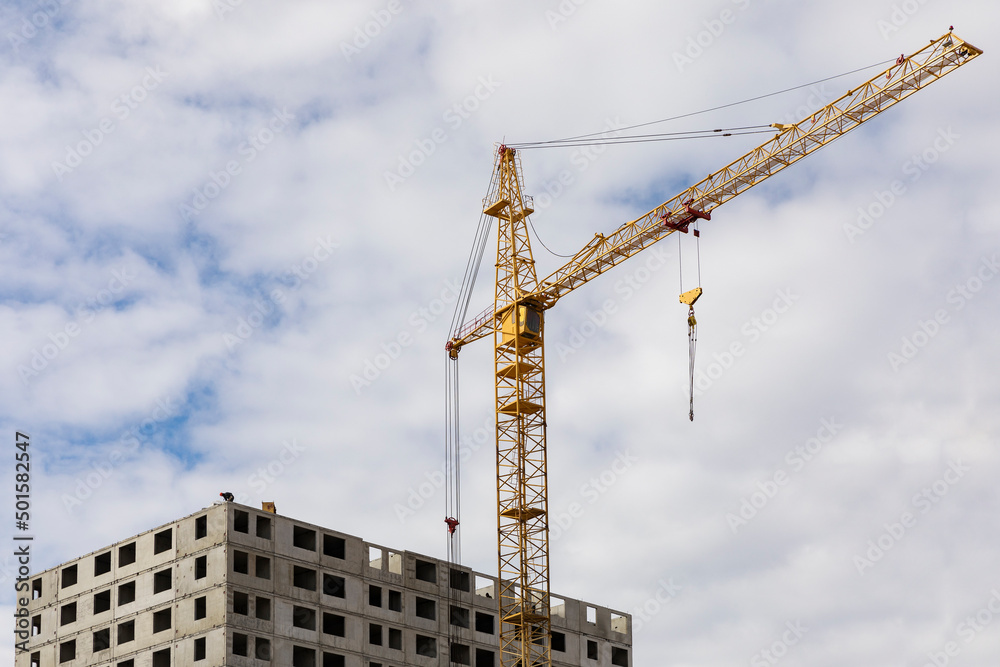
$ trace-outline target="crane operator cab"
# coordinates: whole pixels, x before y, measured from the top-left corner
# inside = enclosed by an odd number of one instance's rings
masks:
[[[521,338],[521,347],[535,347],[541,343],[542,337],[542,315],[540,310],[532,306],[519,304],[504,318],[502,327],[504,344],[513,344],[516,337]],[[516,318],[512,317],[516,312]]]

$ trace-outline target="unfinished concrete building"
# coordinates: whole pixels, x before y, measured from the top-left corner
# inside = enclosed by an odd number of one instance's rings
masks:
[[[299,667],[382,667],[458,665],[493,667],[499,664],[496,579],[434,558],[372,544],[355,537],[243,505],[224,502],[31,577],[31,635],[27,651],[17,653],[16,667],[170,667],[263,667],[267,665]],[[553,595],[552,622],[553,665],[594,667],[631,666],[631,617],[599,606]]]

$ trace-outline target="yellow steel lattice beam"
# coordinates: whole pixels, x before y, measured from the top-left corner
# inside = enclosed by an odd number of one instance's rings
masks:
[[[505,667],[550,665],[550,634],[548,556],[547,475],[545,440],[544,361],[542,342],[542,311],[524,298],[538,286],[528,235],[526,218],[532,211],[530,199],[524,196],[516,152],[501,146],[497,155],[497,178],[484,203],[484,213],[498,218],[498,237],[494,312],[506,313],[506,320],[493,326],[495,341],[498,555],[501,665]]]
[[[675,231],[670,225],[683,226],[693,221],[691,210],[710,215],[714,209],[876,116],[911,95],[982,54],[981,50],[949,32],[908,57],[902,57],[892,66],[813,114],[792,125],[775,125],[778,132],[773,138],[644,215],[623,225],[609,235],[598,234],[562,267],[543,279],[534,293],[527,295],[543,308],[550,308],[558,299]],[[463,327],[452,344],[457,347],[491,334],[505,314],[496,303]]]
[[[792,125],[775,127],[780,131],[774,138],[704,179],[645,215],[623,226],[607,237],[599,235],[564,266],[542,280],[536,299],[550,305],[558,299],[636,253],[675,231],[668,224],[681,225],[691,222],[690,209],[708,214],[719,206],[813,152],[823,147],[941,77],[982,54],[981,50],[965,42],[949,32],[907,58],[903,56],[891,67],[812,115]]]

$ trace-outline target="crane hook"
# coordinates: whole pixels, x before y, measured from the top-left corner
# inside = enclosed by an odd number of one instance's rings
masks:
[[[693,306],[703,292],[702,288],[698,287],[681,294],[679,298],[680,302],[689,306],[688,318],[689,350],[689,383],[690,391],[689,414],[689,420],[693,422],[694,376],[694,371],[695,355],[697,339],[697,322]]]

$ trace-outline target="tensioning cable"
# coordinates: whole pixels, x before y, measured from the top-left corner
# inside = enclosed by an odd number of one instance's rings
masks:
[[[803,84],[746,99],[709,108],[652,121],[616,128],[615,132],[620,132],[695,116],[779,95],[847,76],[863,71],[883,66],[894,61],[890,59]],[[549,145],[559,146],[582,145],[588,144],[574,144],[568,143],[594,137],[601,139],[601,135],[605,135],[608,131],[600,131],[556,140],[506,144],[514,148],[540,148]],[[732,136],[719,134],[714,136]],[[668,140],[666,139],[653,139],[657,140]]]

